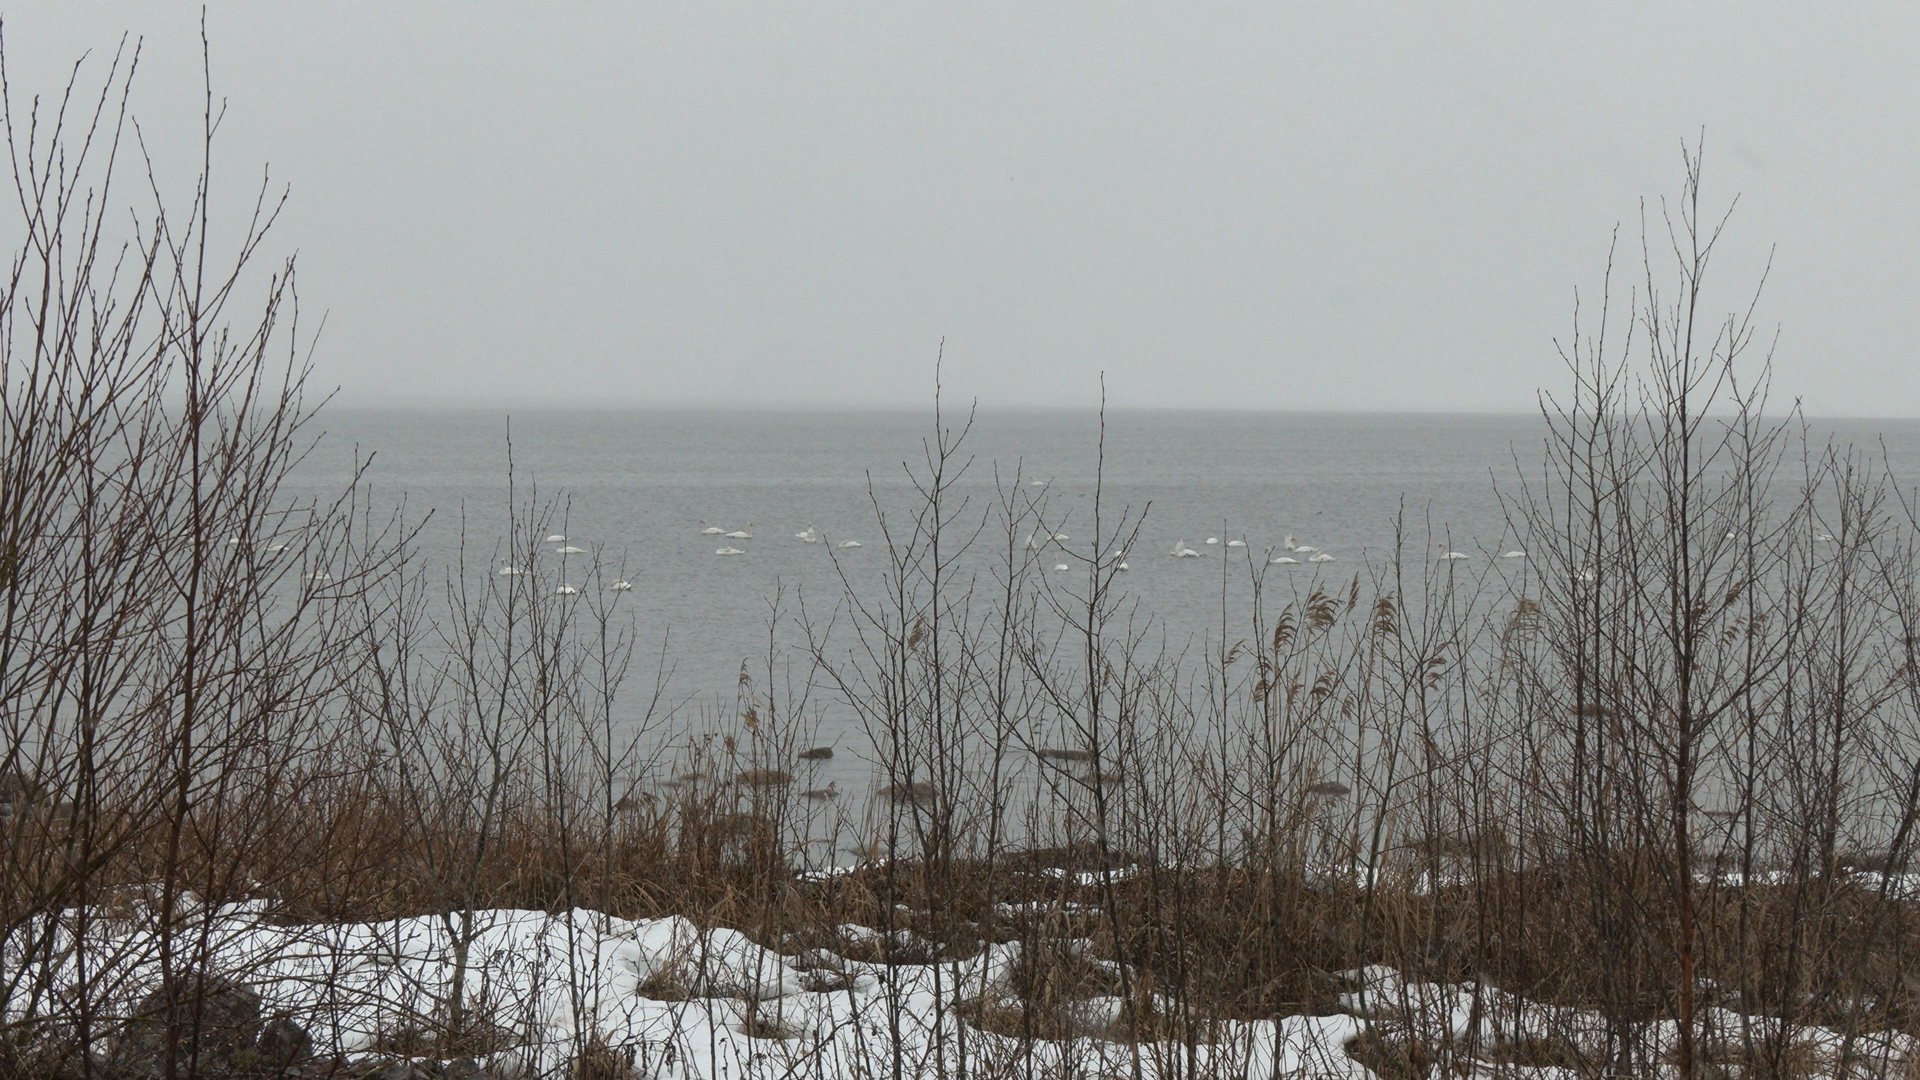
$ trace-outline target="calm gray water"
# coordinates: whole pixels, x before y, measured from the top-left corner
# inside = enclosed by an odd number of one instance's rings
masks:
[[[836,555],[858,588],[877,589],[885,558],[874,507],[904,515],[916,500],[902,463],[920,462],[931,413],[516,411],[510,421],[517,492],[561,502],[557,530],[600,556],[635,586],[621,601],[635,619],[642,649],[627,700],[645,698],[653,660],[669,637],[670,695],[692,714],[733,700],[735,678],[746,658],[763,669],[771,599],[783,589],[791,616],[801,595],[815,616],[827,614],[843,593],[829,558]],[[1484,560],[1516,543],[1495,488],[1513,489],[1517,460],[1537,474],[1544,425],[1530,416],[1257,414],[1122,411],[1107,415],[1103,507],[1146,512],[1123,585],[1174,645],[1221,633],[1223,560],[1278,549],[1288,533],[1335,556],[1334,563],[1271,568],[1292,578],[1323,575],[1341,583],[1393,547],[1396,516],[1405,508],[1411,557],[1454,549]],[[357,449],[374,452],[373,500],[434,509],[422,553],[444,566],[451,560],[464,518],[470,561],[483,566],[507,532],[508,415],[498,411],[335,410],[324,413],[325,440],[303,474],[318,489],[342,481]],[[1099,417],[1092,412],[1006,411],[980,414],[965,444],[967,519],[978,520],[996,498],[996,483],[1037,495],[1029,480],[1044,479],[1051,524],[1085,552],[1099,445]],[[1883,437],[1904,476],[1920,475],[1920,422],[1859,422],[1824,425],[1843,439],[1870,442]],[[732,542],[701,534],[703,522],[730,530],[751,526],[753,540]],[[1206,557],[1176,560],[1167,554],[1181,539]],[[1229,637],[1245,610],[1237,600],[1226,605]],[[834,714],[827,709],[825,739],[842,738]],[[811,525],[824,541],[810,546],[794,536]],[[740,556],[715,556],[725,542],[745,550]],[[1224,547],[1231,538],[1248,542],[1244,553]]]

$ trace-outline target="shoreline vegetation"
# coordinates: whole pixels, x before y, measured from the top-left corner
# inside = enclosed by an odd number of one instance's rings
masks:
[[[1062,528],[1044,494],[1012,471],[989,506],[960,498],[968,420],[937,411],[906,508],[874,506],[880,579],[842,575],[827,611],[771,597],[769,620],[795,619],[809,647],[745,660],[730,708],[688,718],[659,693],[672,654],[641,661],[610,572],[559,583],[535,556],[556,514],[507,479],[501,530],[471,519],[453,566],[425,565],[409,547],[419,511],[378,505],[357,481],[326,502],[282,497],[317,415],[291,262],[261,264],[282,196],[265,180],[238,222],[219,219],[206,173],[184,198],[167,198],[127,120],[134,56],[119,52],[102,80],[6,113],[22,217],[0,311],[0,725],[0,1077],[571,1077],[1920,1076],[1914,828],[1920,807],[1920,507],[1867,449],[1810,444],[1795,409],[1773,416],[1751,295],[1724,317],[1703,288],[1723,218],[1703,217],[1697,147],[1677,201],[1647,209],[1633,279],[1579,305],[1562,348],[1569,385],[1540,399],[1549,437],[1499,488],[1524,559],[1436,560],[1445,532],[1404,524],[1393,558],[1328,574],[1225,559],[1220,588],[1251,597],[1254,616],[1198,649],[1170,649],[1127,599],[1119,569],[1149,510],[1092,499],[1085,546],[1031,552],[1021,538]],[[884,778],[869,794],[810,783],[809,765],[835,752],[869,760]],[[856,716],[858,738],[818,747],[814,721],[825,701]]]

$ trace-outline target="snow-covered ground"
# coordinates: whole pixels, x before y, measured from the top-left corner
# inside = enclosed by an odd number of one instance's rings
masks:
[[[1403,1041],[1410,1026],[1427,1045],[1472,1039],[1481,1047],[1511,1046],[1524,1037],[1550,1038],[1592,1054],[1602,1053],[1606,1027],[1592,1014],[1531,1004],[1487,987],[1406,983],[1387,967],[1347,973],[1341,1013],[1226,1024],[1214,1042],[1194,1048],[1082,1038],[1028,1043],[971,1028],[954,1015],[959,1002],[1007,1002],[1018,943],[991,945],[966,961],[890,965],[847,959],[842,952],[870,955],[879,932],[856,925],[838,928],[843,948],[780,955],[729,929],[702,931],[681,917],[629,922],[582,909],[562,914],[517,910],[478,911],[464,932],[458,919],[431,917],[358,924],[279,925],[259,903],[204,912],[191,921],[211,969],[258,992],[264,1016],[289,1016],[311,1033],[317,1052],[356,1056],[443,1007],[454,984],[458,939],[468,940],[463,996],[469,1009],[505,1031],[514,1045],[481,1061],[495,1077],[563,1076],[585,1039],[597,1038],[632,1061],[635,1076],[665,1078],[952,1076],[1014,1076],[1369,1077],[1375,1075],[1346,1052],[1348,1042],[1367,1034]],[[149,924],[126,919],[90,923],[86,941],[97,980],[103,959],[121,980],[109,999],[124,1008],[158,984],[158,961]],[[1867,1035],[1844,1048],[1863,1075],[1898,1075],[1913,1042],[1905,1036]],[[53,982],[69,985],[76,974],[70,912],[66,927],[50,926]],[[1844,1051],[1840,1033],[1808,1028],[1794,1038],[1831,1071]],[[1121,1002],[1092,997],[1075,1008],[1091,1028],[1119,1020]],[[1475,1065],[1464,1076],[1573,1076],[1560,1068]],[[23,988],[6,1002],[11,1019],[34,1007]],[[1649,1046],[1666,1045],[1673,1031],[1652,1024],[1641,1034]],[[1708,1020],[1741,1031],[1742,1017],[1719,1012]],[[7,964],[16,973],[23,959],[16,942]]]

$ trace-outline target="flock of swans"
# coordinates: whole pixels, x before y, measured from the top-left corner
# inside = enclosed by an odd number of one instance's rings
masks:
[[[1298,544],[1294,536],[1290,534],[1285,537],[1282,547],[1284,551],[1292,554],[1276,554],[1273,548],[1266,549],[1267,561],[1272,565],[1297,565],[1301,563],[1328,563],[1337,561],[1334,556],[1314,546]],[[1205,553],[1188,545],[1186,540],[1180,539],[1169,553],[1174,558],[1201,558]],[[1239,539],[1225,541],[1224,547],[1231,549],[1247,547],[1246,541]],[[1204,544],[1208,546],[1221,546],[1223,542],[1217,537],[1208,537]]]
[[[1337,562],[1333,555],[1314,546],[1301,544],[1289,533],[1282,542],[1283,555],[1266,548],[1268,564],[1287,566]],[[745,555],[745,550],[730,542],[752,540],[752,521],[745,528],[729,531],[700,521],[702,536],[719,536],[728,542],[714,552],[718,556]],[[1063,545],[1072,538],[1064,532],[1041,533],[1038,529],[1027,537],[1026,549],[1036,550],[1049,544]],[[564,533],[545,536],[545,543],[560,545],[552,553],[564,556],[589,554],[588,550],[568,543]],[[1184,538],[1177,541],[1168,555],[1180,559],[1202,558],[1205,553],[1193,547]],[[1115,549],[1101,563],[1121,572],[1130,570],[1125,549]],[[794,534],[794,539],[809,545],[821,543],[823,538],[811,523],[803,531]],[[1227,549],[1244,549],[1249,545],[1242,539],[1221,540],[1210,536],[1205,541],[1205,546],[1222,546]],[[528,572],[506,560],[497,572],[501,576],[519,576]],[[610,583],[607,591],[619,593],[633,590],[631,582],[621,578]],[[1471,554],[1447,549],[1440,557],[1441,561],[1469,560]],[[1526,551],[1511,548],[1493,556],[1499,559],[1526,559]],[[1589,567],[1574,571],[1575,578],[1590,583],[1597,580],[1597,574]],[[564,582],[557,587],[556,595],[577,596],[581,590]],[[310,579],[321,584],[332,582],[332,575],[315,570]],[[860,541],[847,539],[834,546],[841,549],[861,548]],[[1832,535],[1821,531],[1815,537],[1816,542],[1837,543]],[[1052,564],[1054,572],[1071,571],[1073,565],[1063,561]],[[272,544],[268,550],[277,555],[289,548],[285,542]],[[241,545],[244,541],[237,537],[228,539],[228,545]],[[1736,534],[1729,532],[1727,539],[1737,539]],[[1033,486],[1044,486],[1044,482],[1035,481]]]
[[[563,545],[554,549],[554,553],[563,556],[588,554],[587,549],[567,544],[567,537],[563,534],[554,534],[545,537],[545,543]],[[527,573],[526,569],[513,565],[512,561],[503,561],[497,575],[505,577],[521,576]],[[619,579],[609,583],[608,591],[617,593],[631,591],[633,587],[629,580]],[[577,596],[581,592],[578,588],[563,582],[555,589],[555,594],[561,596]]]
[[[1290,566],[1304,563],[1319,564],[1337,562],[1335,556],[1314,546],[1299,544],[1291,533],[1284,538],[1282,548],[1287,554],[1276,554],[1273,548],[1266,549],[1268,564]],[[737,556],[747,553],[742,549],[731,542],[753,540],[753,522],[736,531],[708,525],[703,519],[700,523],[702,536],[718,536],[727,542],[715,551],[716,556]],[[1072,538],[1064,532],[1041,533],[1038,529],[1026,539],[1027,550],[1035,550],[1048,544],[1063,545]],[[551,534],[545,538],[545,543],[561,545],[552,551],[561,556],[589,554],[587,549],[569,544],[564,534]],[[1205,553],[1180,538],[1168,554],[1179,559],[1201,558]],[[1101,562],[1117,571],[1130,571],[1125,549],[1115,549]],[[821,543],[823,539],[813,524],[794,534],[794,539],[809,545]],[[1227,549],[1244,549],[1249,545],[1242,539],[1221,540],[1210,536],[1205,541],[1205,546],[1222,546]],[[528,571],[504,561],[497,573],[501,576],[520,576]],[[613,581],[607,588],[612,592],[632,591],[632,582],[622,579]],[[558,596],[577,596],[581,590],[563,582],[555,589]],[[1448,550],[1440,557],[1443,561],[1469,559],[1469,554]],[[1507,550],[1496,557],[1505,559],[1526,558],[1525,551]],[[841,549],[854,549],[863,546],[858,540],[847,539],[834,546]],[[1073,566],[1067,562],[1056,562],[1051,568],[1057,572],[1069,571]]]
[[[749,521],[744,529],[729,531],[701,520],[701,535],[718,536],[728,540],[752,540],[753,523]],[[821,543],[822,538],[813,524],[809,524],[804,530],[794,535],[794,539],[809,545]],[[716,556],[735,556],[745,554],[745,550],[727,543],[715,551]],[[843,540],[835,546],[841,549],[854,549],[862,546],[858,540]]]

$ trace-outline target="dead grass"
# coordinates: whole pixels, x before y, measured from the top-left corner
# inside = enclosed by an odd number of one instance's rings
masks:
[[[629,1080],[634,1076],[633,1063],[629,1057],[598,1039],[594,1039],[581,1048],[570,1064],[568,1072],[569,1080]]]
[[[521,1040],[518,1034],[500,1020],[493,1009],[485,1005],[474,1005],[455,1023],[442,1016],[420,1016],[394,1023],[379,1034],[369,1050],[377,1056],[410,1059],[450,1060],[464,1057],[481,1058],[518,1046]]]
[[[1437,1056],[1432,1047],[1419,1039],[1389,1038],[1370,1031],[1346,1042],[1345,1054],[1386,1080],[1423,1080],[1434,1075]]]

